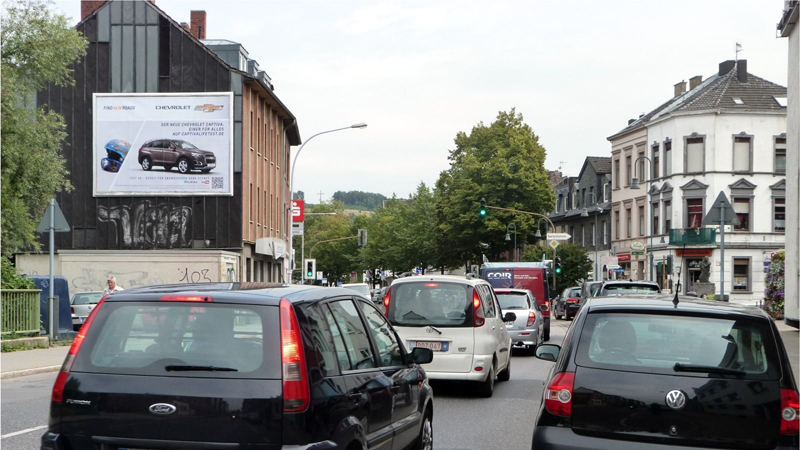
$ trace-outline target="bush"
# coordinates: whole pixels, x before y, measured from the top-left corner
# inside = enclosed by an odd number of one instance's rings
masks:
[[[2,256],[2,279],[0,285],[3,289],[34,289],[35,285],[32,279],[21,277],[17,274],[16,269],[11,262],[6,256]]]
[[[783,319],[784,315],[784,302],[785,298],[784,285],[785,277],[784,279],[785,251],[780,251],[772,254],[772,262],[765,278],[766,289],[765,287],[763,308],[769,315],[775,319]]]

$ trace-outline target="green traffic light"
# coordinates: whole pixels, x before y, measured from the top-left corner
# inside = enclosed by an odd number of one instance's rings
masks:
[[[561,268],[556,268],[556,273],[559,274],[561,273]]]
[[[312,272],[308,272],[307,275],[309,277],[313,276],[313,273]]]
[[[487,215],[486,214],[486,210],[484,209],[483,209],[480,211],[480,215],[483,216]]]

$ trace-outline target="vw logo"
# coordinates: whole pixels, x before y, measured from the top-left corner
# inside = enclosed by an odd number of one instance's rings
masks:
[[[669,407],[676,410],[682,409],[686,403],[686,395],[682,391],[678,390],[672,390],[666,394],[666,402]]]
[[[156,403],[149,407],[150,412],[157,415],[168,415],[173,413],[178,409],[174,405],[163,403]]]

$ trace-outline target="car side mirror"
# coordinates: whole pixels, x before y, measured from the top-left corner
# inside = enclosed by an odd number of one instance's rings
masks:
[[[416,347],[412,350],[411,357],[412,361],[417,364],[427,364],[433,361],[433,352],[430,348]]]
[[[540,359],[553,362],[557,360],[560,353],[560,346],[552,344],[541,344],[536,349],[535,356]]]
[[[511,312],[507,312],[504,316],[504,319],[503,317],[504,322],[512,322],[516,321],[517,317],[515,313]]]

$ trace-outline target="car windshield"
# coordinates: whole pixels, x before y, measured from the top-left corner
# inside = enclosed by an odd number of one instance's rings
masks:
[[[97,292],[99,293],[85,293],[77,294],[73,297],[72,301],[72,305],[80,305],[97,304],[102,298],[104,294]]]
[[[185,141],[177,140],[176,141],[172,141],[180,148],[189,150],[193,150],[197,149],[197,147],[190,143]]]
[[[466,326],[471,318],[470,309],[467,308],[472,305],[471,298],[469,298],[470,286],[464,284],[431,282],[412,282],[392,286],[388,317],[393,325],[408,326],[421,326],[430,325],[446,327]]]
[[[502,310],[521,309],[529,309],[527,295],[523,293],[513,292],[509,292],[507,293],[496,293],[499,302]]]
[[[364,296],[369,296],[370,294],[369,290],[367,285],[343,285],[342,287],[356,292]]]
[[[632,285],[622,284],[616,284],[612,285],[606,286],[603,289],[603,293],[608,295],[621,294],[637,294],[658,293],[659,291],[658,287],[653,285],[631,284]]]
[[[611,368],[624,365],[626,370],[665,373],[669,374],[682,373],[689,375],[692,371],[684,369],[701,367],[712,373],[715,367],[721,371],[740,371],[754,378],[776,379],[780,377],[774,339],[766,321],[746,318],[734,319],[647,314],[590,313],[580,337],[580,342],[576,361],[578,365],[599,368]]]

